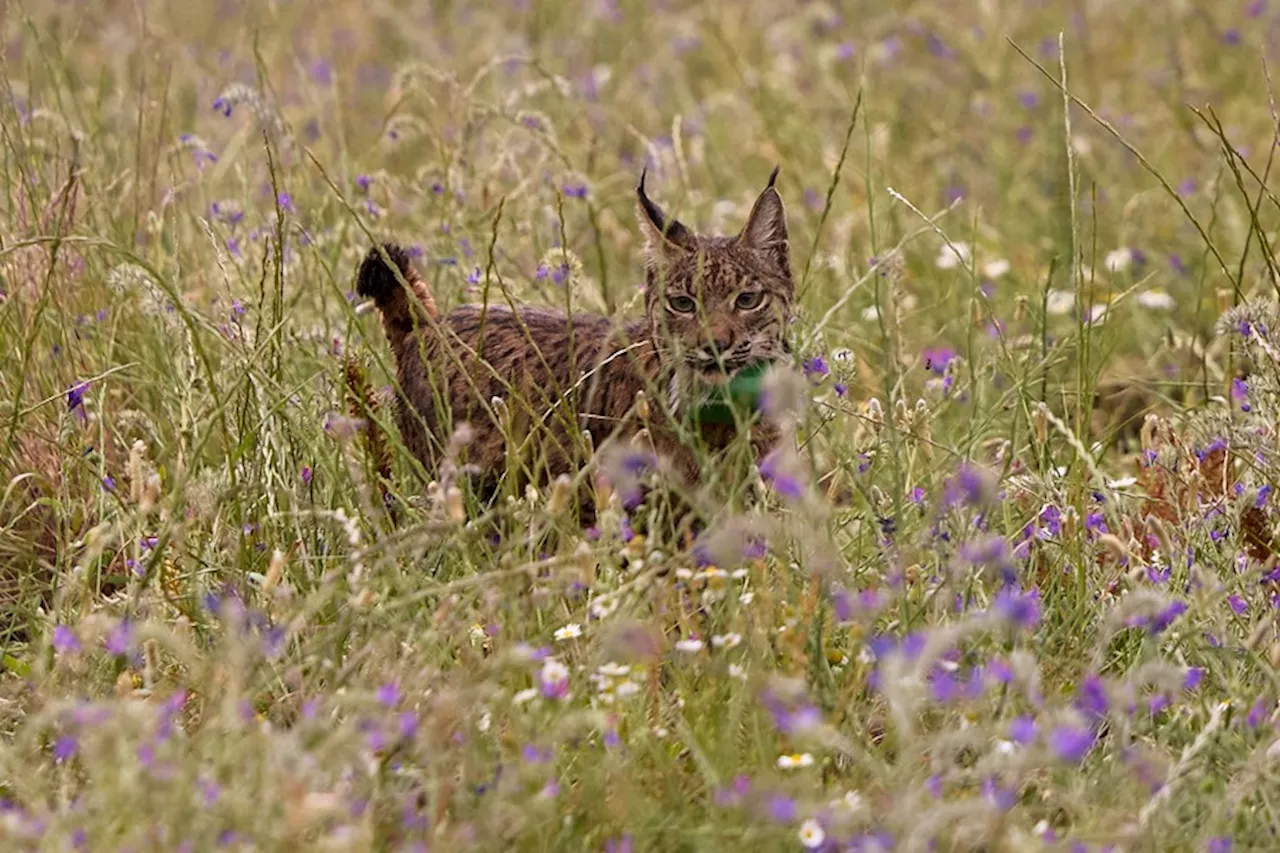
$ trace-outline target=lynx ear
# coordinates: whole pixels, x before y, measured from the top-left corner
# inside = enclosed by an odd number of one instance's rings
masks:
[[[738,240],[745,247],[768,254],[779,265],[787,270],[789,261],[788,236],[784,204],[775,187],[779,167],[775,167],[765,189],[756,201]]]
[[[696,247],[696,240],[692,232],[677,220],[669,217],[648,197],[645,191],[646,168],[642,173],[637,191],[639,206],[639,220],[646,237],[648,257],[651,262],[659,255],[671,256],[691,252]]]

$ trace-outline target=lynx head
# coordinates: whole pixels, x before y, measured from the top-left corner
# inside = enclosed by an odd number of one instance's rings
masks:
[[[717,385],[734,372],[753,363],[773,361],[787,352],[784,334],[795,292],[789,264],[788,238],[783,201],[774,186],[778,172],[775,168],[740,233],[732,237],[699,235],[667,215],[646,196],[644,173],[638,186],[639,218],[646,237],[646,313],[652,335],[669,367],[685,367],[694,378]]]

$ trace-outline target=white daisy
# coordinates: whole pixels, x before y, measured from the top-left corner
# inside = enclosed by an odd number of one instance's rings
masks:
[[[778,757],[777,762],[777,766],[781,769],[793,769],[812,766],[814,763],[814,758],[812,754],[808,753],[799,753],[795,754],[785,754]]]
[[[604,619],[616,611],[619,605],[619,600],[615,597],[599,598],[592,602],[590,609],[591,615],[597,619]]]
[[[719,648],[732,649],[739,645],[742,641],[742,637],[739,633],[733,632],[722,635],[713,635],[711,639],[712,646]]]
[[[699,651],[703,648],[704,644],[701,639],[693,638],[681,639],[675,643],[675,648],[679,651],[687,653],[695,653]]]
[[[825,833],[820,824],[812,818],[805,821],[801,826],[799,830],[799,838],[806,849],[816,849],[822,846],[825,840]]]
[[[570,623],[554,631],[554,638],[558,641],[562,641],[577,638],[582,635],[582,628],[580,624],[576,623]]]
[[[1125,270],[1132,264],[1133,258],[1132,250],[1122,247],[1108,253],[1105,257],[1104,262],[1104,267],[1110,272],[1114,274]]]
[[[986,263],[983,268],[983,273],[987,278],[994,279],[1000,278],[1009,272],[1011,268],[1010,262],[1005,259],[996,259]]]
[[[1173,299],[1166,291],[1159,289],[1152,289],[1141,293],[1136,296],[1136,300],[1139,305],[1145,308],[1160,310],[1167,310],[1175,308],[1175,303]]]
[[[961,266],[967,266],[972,255],[970,246],[966,243],[953,241],[942,246],[935,262],[937,267],[944,269],[951,269]]]
[[[1050,289],[1047,296],[1046,309],[1048,314],[1053,315],[1063,315],[1069,313],[1073,308],[1075,301],[1075,297],[1074,292],[1056,289]]]
[[[597,667],[597,672],[602,676],[613,678],[619,678],[627,676],[631,670],[631,665],[624,665],[613,662],[608,662]]]
[[[516,705],[522,705],[534,699],[538,696],[538,690],[535,688],[527,688],[516,693],[513,697],[512,702]]]

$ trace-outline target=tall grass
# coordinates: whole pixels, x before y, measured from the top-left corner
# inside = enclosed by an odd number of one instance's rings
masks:
[[[10,3],[3,7],[3,244],[0,248],[0,579],[4,580],[0,840],[13,850],[733,850],[1267,850],[1276,848],[1278,640],[1273,615],[1280,366],[1273,66],[1280,11],[1273,4],[825,3],[241,3]],[[561,488],[532,489],[480,507],[448,470],[435,481],[401,446],[385,402],[393,374],[379,324],[352,294],[354,269],[373,238],[392,237],[412,247],[441,307],[489,296],[634,316],[642,307],[633,185],[647,166],[652,194],[691,226],[734,229],[778,162],[803,310],[792,331],[798,445],[785,488],[759,477],[709,497],[702,539],[666,542],[652,505],[627,511],[614,493],[591,531],[574,524]]]

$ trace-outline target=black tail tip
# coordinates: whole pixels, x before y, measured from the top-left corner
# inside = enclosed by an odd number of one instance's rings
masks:
[[[401,286],[395,272],[384,259],[383,251],[398,270],[401,276],[406,282],[410,281],[413,270],[408,252],[404,248],[392,243],[386,243],[379,247],[373,247],[366,256],[361,265],[358,273],[356,290],[360,296],[373,299],[376,303],[380,303],[399,291]]]

